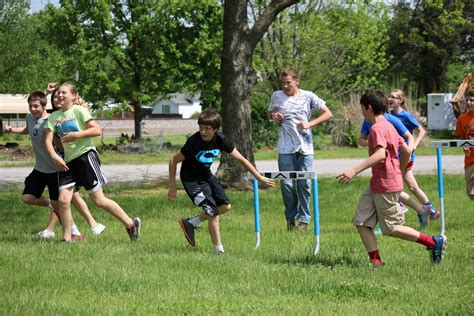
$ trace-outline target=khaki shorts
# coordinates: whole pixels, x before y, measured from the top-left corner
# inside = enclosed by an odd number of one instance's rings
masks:
[[[466,169],[465,170],[466,190],[466,192],[468,196],[471,200],[474,200],[474,164],[472,165],[471,165]]]
[[[353,218],[353,224],[357,226],[365,226],[373,229],[378,222],[384,235],[390,235],[396,227],[404,224],[404,214],[400,207],[398,202],[399,200],[400,192],[379,194],[370,192],[370,187],[368,187],[361,197],[355,214]]]

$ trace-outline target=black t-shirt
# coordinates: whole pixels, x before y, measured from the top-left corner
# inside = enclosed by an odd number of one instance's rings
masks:
[[[222,151],[230,153],[234,150],[234,145],[221,133],[216,133],[213,139],[208,144],[203,140],[199,132],[197,132],[190,137],[189,137],[185,144],[181,149],[181,153],[184,155],[185,159],[182,163],[181,167],[180,176],[181,180],[188,181],[203,180],[208,178],[213,175],[210,169],[212,163],[220,156]]]

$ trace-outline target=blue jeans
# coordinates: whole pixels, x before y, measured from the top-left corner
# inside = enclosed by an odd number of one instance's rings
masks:
[[[285,207],[285,215],[287,222],[297,220],[301,222],[309,224],[311,217],[310,207],[311,191],[311,180],[294,180],[289,179],[281,181],[281,189],[283,200]],[[279,154],[278,161],[278,166],[280,171],[312,171],[313,167],[313,155],[305,155],[298,153],[291,154]]]

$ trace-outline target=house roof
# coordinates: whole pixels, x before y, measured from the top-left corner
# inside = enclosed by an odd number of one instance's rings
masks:
[[[158,97],[153,103],[152,101],[152,106],[167,104],[174,104],[178,106],[191,106],[195,104],[196,103],[200,103],[199,99],[199,95],[195,96],[193,96],[188,93],[181,93],[177,92],[179,93],[174,93],[170,94],[167,98]]]
[[[29,109],[27,101],[28,94],[0,94],[0,114],[25,114],[29,113]],[[53,109],[50,102],[50,98],[48,98],[48,103],[46,109]]]

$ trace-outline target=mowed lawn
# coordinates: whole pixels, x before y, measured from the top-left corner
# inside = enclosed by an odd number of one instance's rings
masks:
[[[433,265],[424,246],[388,237],[378,237],[381,254],[386,264],[381,268],[374,268],[369,264],[366,252],[351,221],[359,196],[368,184],[368,178],[358,177],[349,185],[341,186],[332,178],[319,178],[321,237],[321,251],[313,257],[314,236],[312,230],[305,233],[286,231],[280,191],[276,189],[261,191],[261,210],[262,242],[259,249],[254,250],[255,240],[253,210],[253,196],[251,192],[228,191],[234,209],[220,219],[225,255],[214,256],[206,225],[197,233],[197,247],[187,245],[176,219],[195,214],[199,209],[193,205],[181,189],[178,193],[178,202],[169,205],[166,198],[166,188],[149,186],[136,187],[112,186],[106,188],[108,196],[119,202],[128,213],[142,218],[142,239],[138,242],[130,242],[121,224],[103,211],[90,207],[96,219],[107,226],[103,234],[94,239],[77,212],[73,214],[80,228],[89,237],[85,243],[59,244],[59,238],[48,242],[36,240],[35,233],[45,228],[48,216],[46,208],[26,206],[20,202],[21,188],[3,189],[0,198],[2,221],[0,236],[1,315],[56,314],[102,315],[106,314],[141,315],[156,314],[354,314],[360,315],[447,314],[472,314],[474,307],[474,205],[466,196],[463,175],[445,176],[445,199],[448,245],[446,257],[440,265]],[[436,176],[419,176],[418,180],[429,196],[439,205]],[[411,210],[406,217],[407,225],[418,227],[416,215]],[[430,234],[440,233],[439,219],[424,230]],[[55,234],[60,235],[59,225]]]

